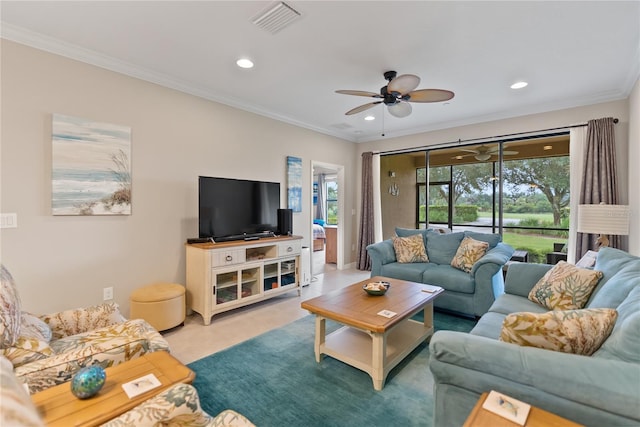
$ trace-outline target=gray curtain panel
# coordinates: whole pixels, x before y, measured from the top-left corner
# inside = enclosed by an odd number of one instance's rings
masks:
[[[366,250],[366,246],[375,242],[374,227],[373,176],[373,152],[366,152],[362,154],[362,185],[361,192],[362,196],[361,213],[358,247],[358,257],[357,268],[360,270],[371,270],[371,262]]]
[[[317,182],[318,186],[317,200],[315,218],[313,219],[321,219],[326,221],[325,212],[325,205],[326,201],[325,196],[325,174],[319,174]]]
[[[618,187],[616,169],[614,119],[609,117],[588,121],[585,156],[584,172],[580,197],[580,204],[618,204]],[[577,232],[576,249],[576,260],[580,259],[587,251],[595,249],[595,235]],[[621,236],[610,236],[610,247],[621,248]]]

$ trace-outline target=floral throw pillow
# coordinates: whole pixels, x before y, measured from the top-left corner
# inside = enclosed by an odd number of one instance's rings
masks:
[[[462,241],[456,253],[451,262],[451,266],[470,273],[475,263],[486,254],[489,247],[489,243],[477,240],[470,237],[465,237]]]
[[[7,348],[12,346],[18,338],[20,329],[21,319],[21,305],[13,277],[5,267],[1,264],[0,269],[0,348]]]
[[[598,308],[596,309],[562,310],[554,310],[544,313],[532,313],[528,312],[512,313],[504,319],[501,331],[500,340],[505,342],[562,352],[590,356],[600,347],[610,334],[615,324],[617,317],[617,311],[609,308]]]
[[[566,310],[583,308],[597,284],[604,274],[600,271],[587,269],[577,267],[564,261],[560,261],[541,278],[531,290],[528,296],[529,300],[537,303],[551,310]]]
[[[393,244],[396,255],[396,259],[400,263],[429,262],[427,255],[422,234],[417,234],[406,237],[393,237]]]

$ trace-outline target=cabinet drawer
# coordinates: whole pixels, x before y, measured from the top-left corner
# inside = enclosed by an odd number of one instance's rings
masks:
[[[238,264],[246,261],[245,250],[229,250],[227,251],[216,251],[211,254],[212,258],[211,262],[213,267],[215,267]]]
[[[299,255],[301,251],[301,242],[286,242],[284,243],[279,243],[278,252],[278,256],[281,257],[291,255]]]

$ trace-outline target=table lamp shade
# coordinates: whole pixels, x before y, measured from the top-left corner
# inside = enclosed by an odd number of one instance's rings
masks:
[[[605,235],[625,235],[629,234],[629,219],[630,211],[628,205],[587,204],[589,205],[579,205],[578,212],[578,223],[577,232]]]

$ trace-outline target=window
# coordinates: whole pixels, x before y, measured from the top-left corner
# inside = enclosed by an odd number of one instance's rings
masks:
[[[338,225],[338,186],[336,181],[337,177],[333,176],[334,177],[326,177],[326,197],[327,219],[327,225]]]

